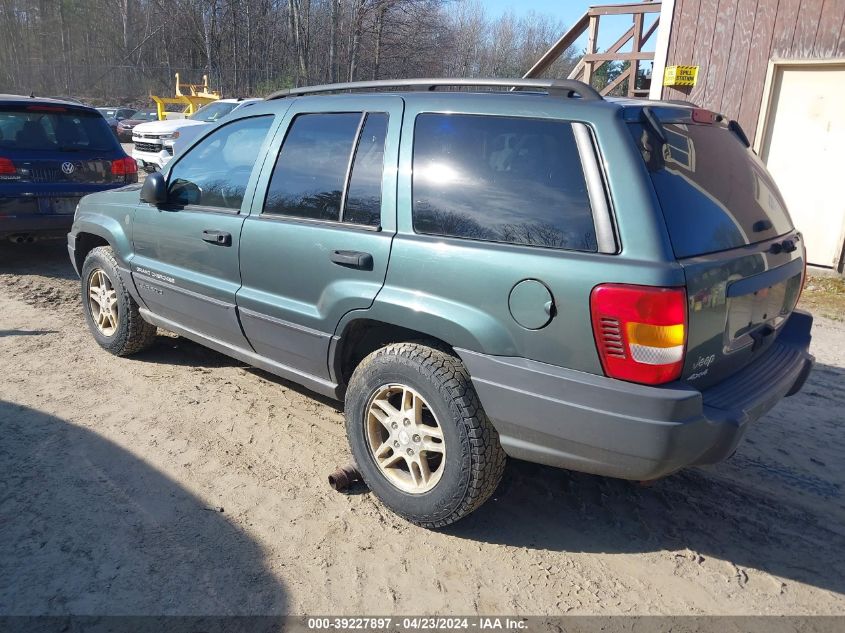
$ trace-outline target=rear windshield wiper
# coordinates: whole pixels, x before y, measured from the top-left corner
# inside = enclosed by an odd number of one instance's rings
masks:
[[[740,124],[735,120],[730,120],[728,126],[729,130],[733,132],[746,147],[750,147],[751,145],[748,138]]]
[[[650,108],[646,106],[640,112],[640,122],[642,126],[642,133],[638,141],[638,145],[640,152],[648,170],[651,172],[657,172],[665,166],[663,155],[663,150],[668,142],[665,130]]]
[[[641,111],[641,118],[644,123],[647,124],[650,129],[657,138],[664,144],[668,141],[664,130],[661,124],[649,106],[644,106]]]

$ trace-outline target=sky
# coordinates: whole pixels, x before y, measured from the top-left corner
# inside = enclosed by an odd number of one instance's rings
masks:
[[[565,24],[567,28],[573,25],[589,6],[627,3],[633,0],[480,0],[490,17],[494,17],[512,11],[517,15],[523,15],[533,11],[554,16]],[[605,49],[615,42],[618,38],[631,23],[631,16],[603,16],[600,20],[598,44],[599,49]],[[586,33],[576,44],[576,48],[582,49],[586,47]],[[652,50],[656,36],[651,37],[649,44],[644,50]],[[651,24],[653,17],[646,16],[646,25]]]
[[[598,0],[592,1],[570,0],[480,0],[490,15],[502,14],[511,9],[518,14],[527,13],[532,10],[541,13],[553,14],[568,25],[574,23],[577,18],[581,16],[590,5],[605,4],[618,4],[623,0]]]

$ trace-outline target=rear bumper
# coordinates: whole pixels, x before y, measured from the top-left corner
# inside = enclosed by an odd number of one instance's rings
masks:
[[[702,392],[682,382],[652,388],[528,360],[488,356],[466,350],[456,350],[468,368],[482,404],[498,432],[505,451],[512,457],[569,469],[632,480],[656,479],[690,465],[720,462],[732,454],[750,424],[768,412],[779,400],[800,390],[815,362],[809,351],[812,315],[795,311],[774,344],[761,358],[720,384]]]
[[[73,224],[74,214],[50,215],[46,214],[28,214],[24,215],[0,217],[0,239],[15,235],[30,234],[64,236]]]

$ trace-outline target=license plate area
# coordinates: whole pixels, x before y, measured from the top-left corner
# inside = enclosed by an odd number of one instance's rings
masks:
[[[768,325],[776,330],[785,322],[797,302],[802,276],[798,274],[784,281],[742,295],[730,296],[728,300],[728,312],[726,332],[726,352],[734,351],[745,347],[754,343],[752,335],[761,328]]]
[[[69,215],[74,213],[80,198],[76,197],[44,197],[39,199],[39,204],[40,212],[44,214],[59,215]]]

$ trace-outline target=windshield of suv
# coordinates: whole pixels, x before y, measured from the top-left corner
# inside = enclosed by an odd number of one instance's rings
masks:
[[[109,118],[114,118],[117,113],[117,108],[96,108],[104,117]]]
[[[239,104],[235,103],[228,103],[217,102],[206,105],[188,118],[194,120],[208,122],[215,122],[227,115]]]
[[[629,128],[645,162],[664,214],[675,254],[679,258],[696,256],[735,248],[771,239],[789,232],[793,226],[782,197],[770,175],[759,158],[726,127],[712,124],[662,123],[667,142],[662,142],[650,127],[641,123],[631,123]]]
[[[114,136],[103,117],[91,111],[86,111],[50,105],[32,105],[24,107],[0,107],[0,147],[19,150],[52,151],[77,151],[88,150],[105,151],[114,149],[115,143]]]
[[[144,111],[139,111],[132,115],[131,119],[135,120],[148,121],[153,121],[158,120],[158,116],[156,110],[148,110]]]

